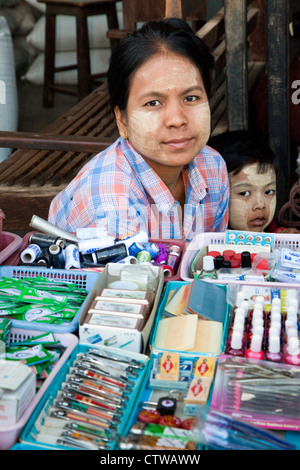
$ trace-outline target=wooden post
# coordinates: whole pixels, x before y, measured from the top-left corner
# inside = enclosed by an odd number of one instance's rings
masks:
[[[290,149],[289,96],[289,54],[288,50],[289,40],[289,31],[288,27],[289,11],[289,0],[270,0],[266,1],[267,51],[268,91],[268,122],[269,144],[279,159],[280,163],[280,172],[278,184],[278,207],[288,200],[291,183],[290,162]]]
[[[165,7],[165,17],[167,18],[174,17],[178,18],[182,18],[182,5],[181,0],[166,0]]]
[[[237,2],[233,0],[224,0],[225,22],[226,53],[227,73],[227,102],[228,124],[228,129],[233,130],[248,129],[248,89],[247,31],[247,0],[240,0]]]

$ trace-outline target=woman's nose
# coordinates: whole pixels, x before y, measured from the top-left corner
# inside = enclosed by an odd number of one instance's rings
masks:
[[[170,103],[169,103],[165,110],[165,125],[168,127],[180,127],[188,122],[187,116],[185,111],[183,107],[180,103],[174,102]]]

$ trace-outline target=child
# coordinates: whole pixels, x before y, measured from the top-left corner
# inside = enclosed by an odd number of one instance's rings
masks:
[[[299,233],[295,228],[278,228],[274,218],[276,207],[276,179],[279,169],[278,162],[274,153],[266,143],[262,137],[250,131],[241,130],[228,132],[212,137],[208,143],[213,148],[220,152],[226,163],[229,176],[230,188],[229,219],[229,229],[258,232],[267,231],[265,232]]]

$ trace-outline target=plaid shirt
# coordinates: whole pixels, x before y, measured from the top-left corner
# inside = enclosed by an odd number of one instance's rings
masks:
[[[55,197],[51,203],[48,221],[66,230],[74,232],[80,227],[103,227],[113,236],[119,238],[145,229],[151,239],[184,239],[189,241],[197,234],[203,232],[222,232],[226,230],[228,221],[229,185],[225,162],[217,152],[206,146],[182,172],[186,195],[186,202],[182,214],[182,208],[172,195],[164,183],[139,154],[121,137],[116,142],[88,162],[64,190]]]

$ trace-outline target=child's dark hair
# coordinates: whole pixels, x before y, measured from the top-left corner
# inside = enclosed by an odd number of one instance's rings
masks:
[[[222,156],[226,163],[228,173],[238,174],[245,166],[258,163],[258,173],[266,173],[270,168],[274,169],[276,174],[278,174],[279,167],[277,158],[272,150],[268,145],[263,136],[254,132],[246,130],[239,130],[237,131],[230,131],[214,136],[209,140],[208,145],[218,151]]]
[[[204,42],[196,35],[185,21],[175,18],[171,18],[165,20],[154,22],[149,22],[145,24],[138,30],[130,34],[119,43],[112,51],[107,78],[110,97],[110,103],[112,107],[119,106],[120,110],[125,110],[127,106],[131,78],[137,69],[154,55],[165,50],[178,54],[192,61],[196,66],[200,72],[207,96],[209,97],[211,86],[211,78],[210,74],[214,64],[213,58]]]

